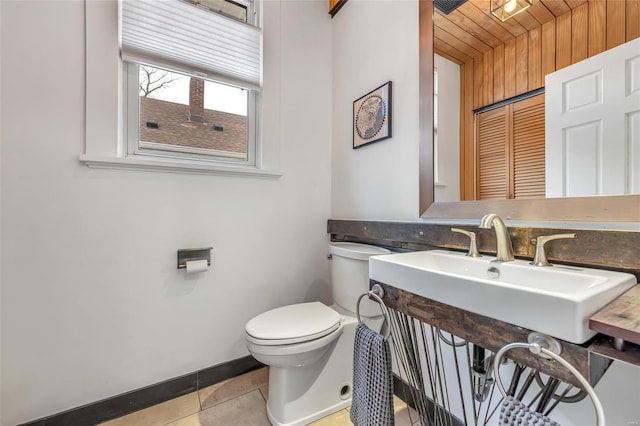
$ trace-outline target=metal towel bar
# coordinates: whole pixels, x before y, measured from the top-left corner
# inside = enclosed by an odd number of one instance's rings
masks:
[[[499,390],[503,397],[507,398],[507,393],[500,379],[499,368],[501,360],[505,353],[514,348],[524,348],[528,349],[533,353],[539,356],[543,355],[556,361],[569,370],[578,380],[590,397],[595,408],[598,426],[605,426],[605,418],[602,405],[593,388],[580,372],[567,361],[559,355],[552,351],[543,347],[538,343],[524,343],[516,342],[504,346],[495,354],[493,366],[495,382]]]
[[[384,321],[381,328],[380,334],[383,335],[385,340],[388,340],[391,332],[391,326],[389,314],[387,308],[382,299],[384,296],[384,291],[382,287],[378,284],[374,284],[371,290],[367,292],[360,295],[357,301],[356,306],[356,314],[358,322],[362,323],[360,312],[360,303],[363,298],[367,296],[371,299],[375,300],[380,306],[384,317]]]

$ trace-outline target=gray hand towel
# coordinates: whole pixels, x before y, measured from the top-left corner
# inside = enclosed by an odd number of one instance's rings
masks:
[[[393,378],[391,356],[389,344],[382,336],[361,323],[357,325],[354,346],[353,383],[352,406],[350,412],[350,419],[355,426],[394,426],[393,390]]]
[[[515,426],[519,425],[526,426],[560,426],[559,424],[547,417],[526,407],[527,406],[512,396],[507,396],[502,404],[499,423],[500,426]]]

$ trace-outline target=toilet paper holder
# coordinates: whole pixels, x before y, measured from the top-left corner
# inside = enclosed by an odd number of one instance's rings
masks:
[[[199,248],[181,249],[177,250],[177,269],[185,269],[187,261],[207,260],[207,265],[211,267],[211,251],[214,247],[207,247],[203,248]]]

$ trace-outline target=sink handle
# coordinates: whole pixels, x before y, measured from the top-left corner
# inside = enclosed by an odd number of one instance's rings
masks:
[[[469,237],[470,239],[469,252],[468,250],[467,256],[474,257],[482,257],[478,251],[476,240],[476,234],[473,232],[458,228],[451,228],[451,231],[454,232],[463,234]]]
[[[568,233],[566,234],[558,234],[545,236],[541,236],[537,237],[536,242],[536,249],[534,258],[531,264],[535,266],[543,267],[554,266],[548,262],[545,251],[544,246],[548,241],[559,239],[571,239],[576,237],[576,233]]]

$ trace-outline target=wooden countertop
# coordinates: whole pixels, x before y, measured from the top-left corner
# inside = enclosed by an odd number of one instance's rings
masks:
[[[640,345],[640,283],[629,290],[591,317],[589,323],[589,328],[594,331]]]

